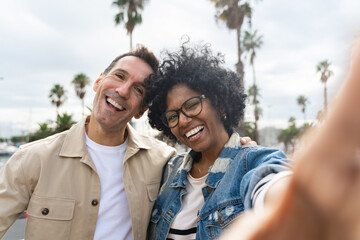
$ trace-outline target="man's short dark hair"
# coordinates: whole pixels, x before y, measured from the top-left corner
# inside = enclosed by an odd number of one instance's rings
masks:
[[[126,57],[127,56],[132,56],[137,57],[141,59],[149,65],[152,69],[155,74],[158,71],[159,63],[158,59],[157,59],[153,53],[144,46],[142,45],[138,45],[136,49],[127,53],[121,55],[115,58],[108,67],[104,70],[103,75],[107,75],[118,61],[122,58]]]

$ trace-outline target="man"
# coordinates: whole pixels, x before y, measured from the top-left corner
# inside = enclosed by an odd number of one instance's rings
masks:
[[[21,147],[0,171],[0,238],[23,211],[27,209],[28,217],[25,239],[145,239],[151,210],[158,193],[163,167],[167,160],[176,153],[174,149],[157,140],[140,135],[128,124],[132,117],[139,118],[146,109],[143,103],[145,92],[144,79],[157,70],[158,62],[155,56],[143,46],[134,51],[117,57],[96,81],[93,88],[96,93],[93,103],[93,110],[91,116],[73,126],[70,130]]]
[[[22,212],[27,209],[28,217],[25,239],[145,239],[150,213],[159,188],[163,165],[175,153],[174,149],[161,142],[148,137],[138,135],[128,124],[132,117],[139,118],[146,109],[143,103],[145,92],[144,79],[157,70],[158,62],[155,56],[143,46],[134,51],[120,56],[114,60],[95,83],[93,88],[96,93],[93,103],[93,111],[90,117],[78,123],[68,131],[56,135],[21,147],[1,170],[0,175],[0,238]]]

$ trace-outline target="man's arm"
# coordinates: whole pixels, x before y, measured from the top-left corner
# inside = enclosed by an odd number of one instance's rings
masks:
[[[19,149],[8,161],[0,171],[0,236],[1,239],[8,229],[20,215],[27,207],[30,196],[30,193],[28,189],[28,185],[25,179],[25,173],[21,161],[22,154]]]

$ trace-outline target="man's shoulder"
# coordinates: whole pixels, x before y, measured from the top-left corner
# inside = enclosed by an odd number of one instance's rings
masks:
[[[44,149],[44,147],[48,147],[57,143],[62,142],[63,142],[68,132],[68,130],[60,133],[55,134],[42,139],[37,140],[32,142],[21,145],[19,148],[20,152],[21,150],[25,151],[33,149]]]

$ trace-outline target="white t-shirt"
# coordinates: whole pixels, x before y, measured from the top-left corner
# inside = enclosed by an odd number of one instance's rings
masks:
[[[187,194],[184,195],[182,201],[182,207],[171,225],[167,239],[185,240],[194,239],[196,238],[197,216],[204,204],[204,199],[203,195],[202,190],[206,185],[206,181],[208,174],[200,178],[194,178],[188,172],[186,186]]]
[[[101,195],[98,215],[94,237],[94,240],[118,239],[131,240],[133,239],[130,214],[129,209],[128,202],[124,186],[122,172],[125,153],[128,143],[128,139],[122,144],[118,146],[106,146],[98,144],[93,141],[86,135],[86,143],[88,151],[96,167],[100,179],[101,187]]]

